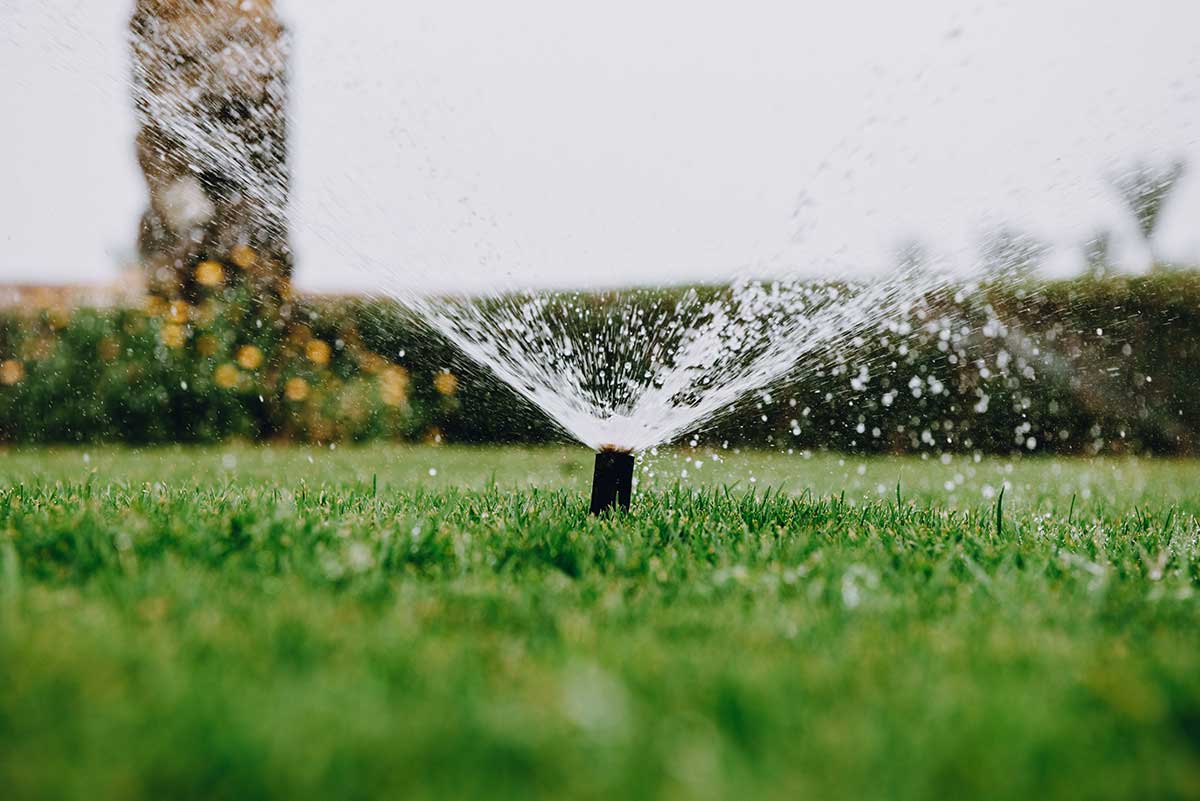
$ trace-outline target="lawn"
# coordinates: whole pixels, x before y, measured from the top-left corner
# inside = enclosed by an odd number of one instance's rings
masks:
[[[1,452],[0,460],[0,798],[176,799],[335,798],[661,799],[1200,798],[1200,462],[876,458],[669,450],[644,463],[631,516],[596,520],[585,516],[590,454],[573,449],[372,448],[65,449]]]

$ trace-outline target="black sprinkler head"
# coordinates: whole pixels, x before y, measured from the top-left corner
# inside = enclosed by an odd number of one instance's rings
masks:
[[[622,511],[627,512],[630,506],[632,487],[632,479],[635,459],[632,453],[606,447],[596,454],[590,510],[591,515],[598,515],[616,506]]]

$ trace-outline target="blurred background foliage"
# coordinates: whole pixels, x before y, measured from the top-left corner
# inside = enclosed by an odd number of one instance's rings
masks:
[[[328,443],[386,439],[430,442],[535,442],[559,438],[552,423],[484,370],[467,365],[451,346],[397,306],[383,301],[262,296],[237,278],[237,263],[206,260],[195,267],[195,285],[204,288],[195,302],[148,295],[140,308],[14,309],[0,311],[0,441],[11,443],[290,441]],[[855,452],[1046,452],[1080,454],[1139,452],[1180,455],[1200,453],[1200,403],[1193,388],[1200,371],[1200,272],[1174,271],[1135,277],[1083,277],[1060,281],[996,281],[974,291],[933,295],[905,321],[889,320],[801,366],[794,379],[752,395],[709,426],[699,438],[709,445],[754,445],[796,449],[827,448]],[[611,294],[578,295],[577,302],[608,304]],[[680,288],[645,295],[651,303]]]

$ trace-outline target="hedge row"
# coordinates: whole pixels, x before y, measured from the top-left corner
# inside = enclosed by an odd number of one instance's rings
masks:
[[[118,441],[131,443],[214,442],[234,438],[320,442],[389,439],[474,442],[534,442],[559,436],[540,414],[401,311],[387,303],[295,302],[270,305],[232,287],[193,305],[150,297],[143,308],[16,311],[0,313],[0,441],[15,443]],[[995,285],[964,293],[932,296],[906,320],[891,320],[861,334],[850,347],[825,354],[784,384],[757,393],[705,428],[704,441],[874,452],[943,451],[1100,453],[1133,451],[1183,455],[1200,453],[1200,273],[1175,273],[1133,278],[1085,279],[1016,286]]]

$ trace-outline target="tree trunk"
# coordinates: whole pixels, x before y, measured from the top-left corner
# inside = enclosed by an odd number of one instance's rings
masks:
[[[289,176],[286,157],[286,113],[288,37],[269,0],[138,0],[130,24],[133,65],[133,90],[139,128],[137,143],[138,160],[149,188],[150,204],[141,221],[139,247],[151,293],[193,301],[206,291],[243,283],[265,298],[287,298],[292,265],[287,222]]]

